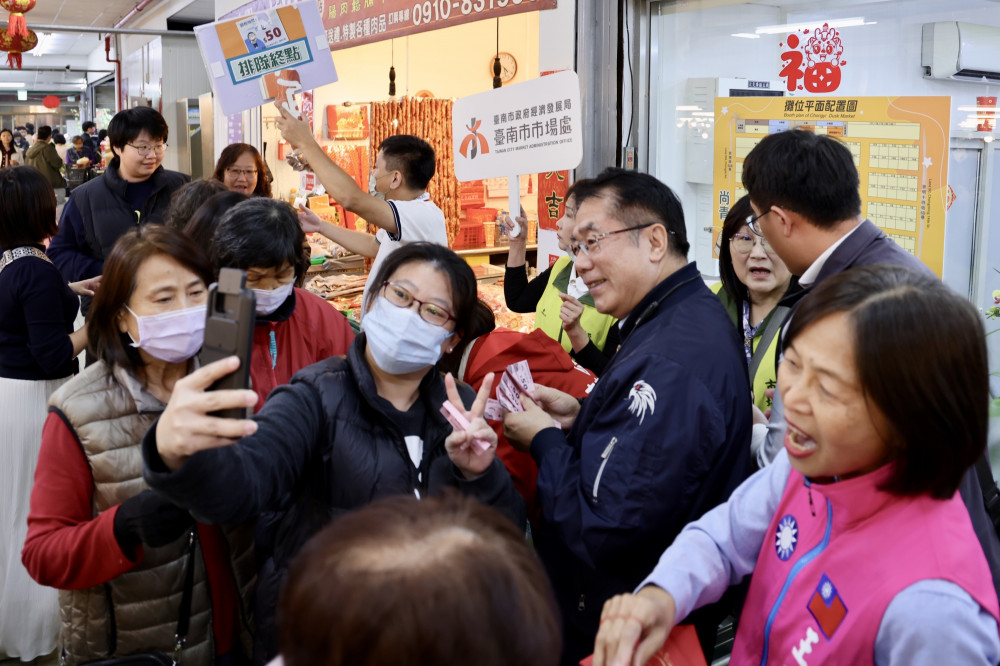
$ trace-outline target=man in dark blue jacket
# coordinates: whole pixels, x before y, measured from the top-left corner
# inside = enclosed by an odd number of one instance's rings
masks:
[[[901,248],[870,221],[861,217],[860,180],[850,150],[839,140],[802,130],[791,130],[766,137],[746,156],[742,171],[743,184],[749,194],[754,215],[748,222],[753,232],[764,236],[793,274],[798,276],[801,289],[780,302],[793,308],[787,318],[794,316],[794,306],[808,291],[827,278],[854,267],[878,264],[901,265],[930,274],[930,270],[914,256]],[[973,469],[965,474],[959,489],[991,569],[995,585],[1000,593],[1000,539],[985,509],[981,486]],[[776,389],[769,424],[754,426],[754,450],[757,464],[762,467],[770,463],[784,448],[783,442],[787,428],[779,385]]]
[[[111,120],[108,127],[111,148],[115,155],[103,175],[74,189],[63,210],[58,232],[46,252],[68,283],[98,276],[102,273],[104,259],[119,237],[129,230],[150,222],[163,222],[173,192],[190,180],[189,176],[162,168],[168,134],[168,126],[161,114],[149,107],[139,107],[118,112]],[[82,309],[85,316],[89,308],[90,297],[83,296]]]
[[[577,271],[589,288],[598,311],[620,318],[622,343],[592,392],[582,403],[556,390],[538,386],[536,394],[540,407],[523,397],[526,412],[505,414],[507,438],[530,451],[539,467],[538,495],[543,517],[534,541],[551,577],[564,618],[564,664],[574,664],[592,651],[603,603],[613,595],[632,590],[651,569],[682,527],[725,499],[750,472],[751,401],[743,348],[723,308],[702,280],[696,265],[687,261],[688,242],[680,202],[668,187],[646,174],[609,168],[592,182],[592,194],[579,202],[573,246]],[[551,427],[555,417],[568,432]]]

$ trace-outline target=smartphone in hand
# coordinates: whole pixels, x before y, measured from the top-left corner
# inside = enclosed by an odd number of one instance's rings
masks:
[[[218,282],[210,287],[208,300],[204,343],[198,358],[203,365],[234,355],[240,357],[240,365],[237,370],[214,383],[209,390],[228,389],[249,389],[251,352],[255,319],[255,297],[253,291],[245,286],[246,274],[241,270],[230,268],[221,268]],[[250,417],[251,407],[230,409],[213,412],[213,416],[241,419]]]

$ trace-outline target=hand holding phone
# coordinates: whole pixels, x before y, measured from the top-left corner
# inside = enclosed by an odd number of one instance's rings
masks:
[[[198,358],[203,365],[234,355],[240,357],[240,366],[236,371],[223,377],[212,384],[209,390],[228,389],[249,389],[251,352],[255,319],[255,297],[253,291],[245,287],[246,275],[241,269],[221,268],[218,282],[210,287],[206,317],[205,340]],[[249,417],[251,411],[249,407],[223,410],[211,414],[215,416],[240,419]]]

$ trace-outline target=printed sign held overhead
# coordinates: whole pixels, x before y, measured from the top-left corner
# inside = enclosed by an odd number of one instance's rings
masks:
[[[453,108],[453,135],[456,177],[463,182],[511,175],[574,169],[582,159],[582,141],[579,79],[575,72],[565,71],[529,81],[458,99]]]
[[[336,81],[337,77],[315,0],[307,0],[287,6],[256,11],[246,15],[196,27],[195,31],[210,77],[213,90],[224,114],[232,114],[258,106],[275,99],[289,101],[293,94]]]

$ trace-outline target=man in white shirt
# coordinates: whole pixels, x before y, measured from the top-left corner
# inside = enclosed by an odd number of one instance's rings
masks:
[[[426,189],[436,170],[434,149],[425,141],[412,135],[398,135],[389,137],[380,144],[374,168],[369,176],[369,191],[365,192],[356,183],[353,178],[330,159],[316,141],[308,124],[296,118],[280,105],[282,117],[276,121],[283,138],[298,149],[333,200],[349,211],[380,228],[375,235],[340,227],[320,219],[312,213],[300,208],[300,222],[307,233],[318,232],[352,252],[375,259],[369,275],[375,275],[382,261],[401,244],[420,241],[431,242],[448,247],[444,213],[431,201]],[[365,289],[362,313],[372,293],[381,286],[368,283]]]

